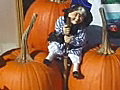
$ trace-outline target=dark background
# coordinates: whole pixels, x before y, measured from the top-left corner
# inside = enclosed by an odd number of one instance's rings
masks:
[[[23,0],[23,5],[24,17],[27,11],[30,6],[35,0]]]

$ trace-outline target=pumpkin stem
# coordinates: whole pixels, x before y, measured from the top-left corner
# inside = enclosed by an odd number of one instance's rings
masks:
[[[102,54],[107,55],[113,54],[114,52],[111,47],[110,41],[108,37],[107,25],[107,21],[105,15],[104,8],[100,8],[99,10],[101,15],[103,25],[102,34],[102,43],[101,47],[98,51],[98,53]]]
[[[32,20],[30,24],[25,31],[22,37],[21,50],[21,52],[20,56],[18,56],[16,60],[19,62],[24,63],[29,62],[34,60],[32,58],[29,54],[29,52],[27,42],[29,34],[31,31],[35,22],[38,15],[37,14],[33,14]]]

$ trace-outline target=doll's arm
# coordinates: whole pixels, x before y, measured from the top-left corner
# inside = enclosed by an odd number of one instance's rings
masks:
[[[55,24],[55,31],[60,34],[61,32],[63,35],[63,28],[65,24],[64,21],[64,17],[62,16],[58,18]]]
[[[73,39],[70,44],[75,47],[84,47],[86,43],[86,34],[84,33],[80,33],[76,35],[73,37]]]

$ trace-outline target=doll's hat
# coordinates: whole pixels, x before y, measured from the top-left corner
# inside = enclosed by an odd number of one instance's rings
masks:
[[[73,7],[77,5],[83,6],[86,7],[90,12],[92,5],[92,4],[87,1],[89,0],[72,0],[72,4],[71,7]]]

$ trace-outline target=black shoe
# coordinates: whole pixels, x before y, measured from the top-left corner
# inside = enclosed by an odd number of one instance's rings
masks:
[[[47,65],[48,65],[52,63],[52,62],[47,59],[46,59],[42,62]]]
[[[74,78],[80,79],[84,79],[84,75],[81,73],[77,71],[74,71],[73,74]]]
[[[78,71],[74,71],[73,74],[74,78],[80,78],[80,75]]]

